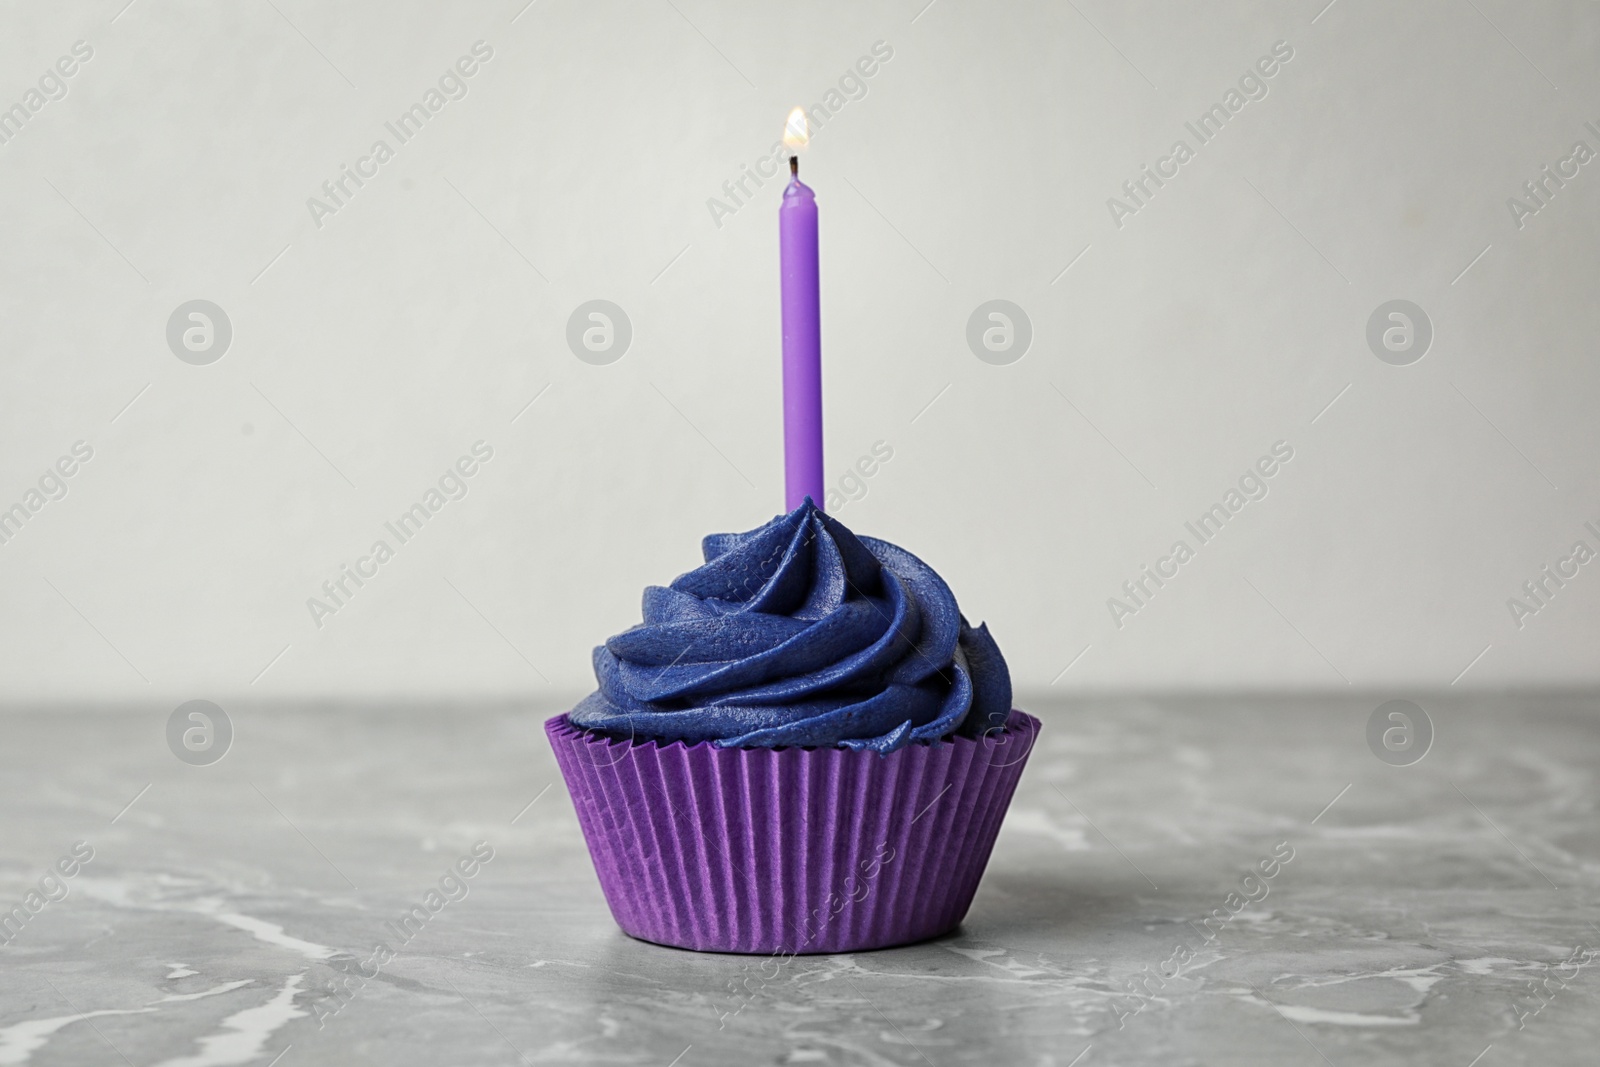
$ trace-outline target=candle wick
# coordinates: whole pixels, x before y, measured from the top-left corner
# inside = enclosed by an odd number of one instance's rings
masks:
[[[792,176],[798,176],[799,161],[797,155],[791,155],[789,159],[789,167]]]

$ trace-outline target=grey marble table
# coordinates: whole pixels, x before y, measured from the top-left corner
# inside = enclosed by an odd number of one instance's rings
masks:
[[[1590,694],[1462,698],[1414,694],[1434,726],[1432,749],[1412,766],[1389,765],[1368,746],[1367,723],[1380,698],[1176,698],[1022,701],[1045,727],[965,925],[939,941],[879,953],[797,958],[781,968],[749,957],[694,954],[631,941],[612,924],[540,725],[559,706],[232,706],[232,750],[208,767],[179,762],[165,738],[169,708],[13,709],[0,714],[0,917],[0,1065],[613,1064],[1129,1065],[1594,1063],[1600,1032],[1600,818],[1600,698]],[[438,892],[427,923],[400,931],[400,917]]]

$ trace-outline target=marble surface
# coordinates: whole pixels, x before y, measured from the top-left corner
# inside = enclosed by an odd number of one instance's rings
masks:
[[[1497,697],[1412,694],[1434,723],[1433,749],[1414,766],[1388,766],[1368,749],[1366,721],[1385,696],[1019,700],[1046,725],[965,925],[939,941],[883,952],[796,959],[780,968],[753,958],[693,954],[630,941],[611,923],[540,725],[560,704],[488,707],[235,707],[232,750],[213,766],[186,766],[167,747],[170,709],[13,709],[0,716],[0,913],[20,905],[29,918],[0,950],[0,1064],[633,1064],[1102,1065],[1591,1063],[1600,1029],[1600,821],[1600,699],[1591,694]],[[473,877],[444,884],[453,898],[403,943],[391,925],[477,848]],[[44,876],[77,848],[94,856],[58,883]]]

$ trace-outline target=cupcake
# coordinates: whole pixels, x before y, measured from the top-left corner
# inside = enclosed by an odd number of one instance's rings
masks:
[[[970,627],[945,582],[921,560],[893,544],[855,535],[808,500],[797,509],[747,533],[712,535],[704,540],[705,565],[643,595],[643,621],[593,651],[598,690],[546,726],[607,900],[619,927],[635,938],[688,949],[748,953],[824,953],[887,947],[941,935],[958,926],[972,899],[1040,724],[1011,706],[1010,672],[986,626]]]

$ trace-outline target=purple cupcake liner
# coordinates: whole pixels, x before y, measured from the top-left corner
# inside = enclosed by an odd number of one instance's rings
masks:
[[[625,933],[647,941],[694,950],[745,953],[829,953],[889,947],[939,936],[960,925],[976,890],[1041,723],[1014,709],[1001,735],[908,745],[886,756],[835,748],[736,749],[697,744],[618,741],[572,726],[564,713],[545,723],[612,915]]]

